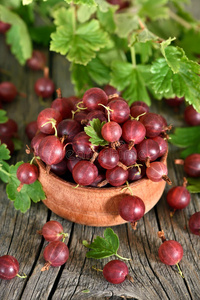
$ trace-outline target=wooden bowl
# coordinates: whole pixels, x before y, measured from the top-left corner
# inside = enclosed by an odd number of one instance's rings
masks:
[[[102,188],[86,187],[81,187],[75,188],[76,184],[68,182],[58,177],[52,173],[47,174],[44,164],[40,161],[38,161],[39,171],[39,180],[42,185],[47,198],[43,202],[46,206],[56,214],[64,218],[77,223],[92,226],[112,226],[126,223],[126,221],[119,216],[118,209],[119,201],[126,195],[131,193],[127,190],[121,191],[126,186]],[[133,192],[133,194],[139,197],[144,201],[146,209],[145,214],[158,202],[164,190],[166,184],[164,180],[157,182],[153,182],[145,177],[140,180],[130,183],[130,187]],[[167,152],[160,160],[165,164],[167,163]]]

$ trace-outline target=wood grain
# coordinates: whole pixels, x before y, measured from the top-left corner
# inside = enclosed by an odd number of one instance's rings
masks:
[[[101,273],[92,269],[93,265],[102,269],[104,264],[111,259],[97,260],[84,258],[87,251],[82,244],[82,240],[92,241],[96,235],[103,236],[104,228],[98,228],[75,224],[57,216],[46,208],[43,203],[33,204],[28,212],[23,214],[15,210],[12,202],[8,200],[5,191],[5,185],[1,183],[0,218],[0,255],[9,254],[16,256],[20,264],[20,273],[25,273],[29,276],[25,280],[17,278],[10,281],[0,280],[0,300],[34,300],[39,299],[45,300],[49,299],[58,300],[70,299],[74,300],[85,299],[108,299],[117,300],[121,299],[144,300],[159,300],[164,299],[177,300],[200,299],[200,269],[199,265],[200,249],[200,238],[191,234],[188,227],[188,219],[195,212],[200,210],[199,195],[192,195],[191,203],[186,209],[176,212],[172,219],[169,214],[169,208],[166,201],[167,186],[161,199],[155,207],[139,221],[137,230],[133,231],[128,224],[112,227],[119,237],[120,243],[119,255],[133,259],[127,263],[130,273],[134,279],[134,283],[127,281],[119,285],[112,285],[104,280]],[[34,92],[34,81],[41,76],[42,72],[33,72],[24,67],[20,67],[5,45],[2,37],[0,37],[0,67],[10,72],[11,78],[1,74],[1,80],[12,80],[20,91],[27,93],[27,99],[17,97],[15,102],[5,106],[9,116],[17,121],[19,125],[19,134],[24,143],[23,149],[14,155],[11,162],[29,159],[25,153],[25,146],[28,142],[24,132],[25,124],[35,119],[39,111],[43,108]],[[44,263],[43,254],[44,247],[48,244],[35,232],[40,229],[47,220],[58,220],[63,226],[65,231],[69,233],[69,237],[66,242],[70,251],[70,257],[66,264],[59,268],[52,268],[47,272],[40,271]],[[162,229],[166,232],[166,238],[178,240],[182,245],[184,250],[184,257],[179,264],[184,274],[184,279],[179,276],[176,267],[169,267],[160,262],[158,256],[158,249],[161,243],[157,236],[157,232]],[[68,96],[73,94],[68,71],[69,66],[64,57],[52,54],[49,58],[51,74],[57,88],[62,87],[63,95]],[[175,147],[170,147],[169,157],[168,157],[169,175],[174,185],[182,183],[183,173],[182,166],[174,166],[173,159],[179,157],[179,153]],[[168,122],[178,126],[183,125],[183,120],[180,114],[177,114],[162,102],[155,102],[153,110],[161,113],[167,118]],[[86,289],[89,293],[83,293]],[[46,104],[50,104],[50,99]]]

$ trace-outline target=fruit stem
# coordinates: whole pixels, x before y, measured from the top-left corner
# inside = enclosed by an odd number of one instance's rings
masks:
[[[126,187],[122,188],[121,192],[122,191],[125,191],[123,190],[128,189],[129,190],[131,195],[133,196],[133,193],[129,185],[129,183],[130,182],[126,181]]]
[[[176,265],[178,269],[178,272],[183,279],[184,277],[183,272],[182,272],[178,263]]]
[[[34,155],[30,162],[30,164],[33,164],[34,159],[35,161],[35,157]]]
[[[42,272],[45,271],[49,270],[49,269],[51,265],[51,263],[50,262],[46,262],[44,266],[43,266],[41,270]]]
[[[60,88],[59,87],[56,91],[57,95],[58,98],[62,98],[62,93]]]
[[[18,95],[23,98],[27,98],[27,94],[22,92],[18,92]]]
[[[24,184],[23,183],[19,183],[21,184],[17,187],[17,192],[20,192]]]
[[[48,124],[51,124],[53,129],[54,129],[56,138],[57,136],[57,131],[56,124],[56,120],[52,118],[50,119],[48,119],[50,120],[45,123],[41,125],[43,126],[40,127],[43,127]]]
[[[132,229],[135,230],[137,229],[137,223],[139,222],[133,222],[135,221],[131,222],[130,222]]]
[[[16,274],[17,277],[22,278],[27,278],[27,275],[26,274],[22,275]]]
[[[44,76],[45,78],[49,78],[49,69],[50,68],[46,67],[44,69]]]
[[[115,94],[109,95],[108,98],[109,100],[114,98],[118,98],[119,96],[116,92]]]
[[[107,183],[108,185],[108,181],[107,180],[103,180],[103,181],[97,184],[97,187],[102,187],[106,185]]]
[[[94,162],[98,156],[99,154],[99,153],[95,151],[93,154],[92,158],[90,160],[91,163],[95,163]]]
[[[187,188],[186,187],[188,182],[186,177],[184,177],[183,180],[183,187]]]
[[[132,281],[130,282],[134,283],[134,280],[132,276],[128,274],[126,276],[127,280]]]
[[[58,236],[62,236],[63,237],[62,242],[66,241],[64,240],[70,235],[67,233],[62,232],[58,234]]]
[[[116,256],[121,259],[124,260],[132,260],[130,258],[126,258],[119,255],[120,254],[115,253],[115,257]]]
[[[167,175],[164,175],[163,174],[162,179],[168,183],[170,186],[172,183],[172,182],[168,176]]]
[[[100,103],[97,105],[100,105],[105,108],[106,111],[107,109],[108,118],[108,122],[110,122],[110,112],[113,112],[113,110],[106,106]]]
[[[150,159],[151,158],[147,157],[145,159],[145,164],[147,168],[150,167]]]
[[[118,164],[117,165],[122,168],[122,169],[126,171],[128,169],[126,165],[125,166],[122,162],[118,162]]]
[[[173,217],[175,213],[176,209],[172,210],[174,211],[170,211],[170,217]]]
[[[80,110],[86,110],[88,108],[86,107],[80,107],[79,105],[83,103],[83,101],[81,101],[75,106]]]
[[[100,269],[95,267],[96,266],[92,266],[92,270],[93,269],[99,272],[103,272],[104,271]]]
[[[158,234],[157,232],[159,239],[160,237],[163,243],[166,241],[166,238],[164,234],[164,233],[163,229],[162,231],[158,231]]]
[[[146,112],[145,112],[141,114],[136,117],[134,117],[130,115],[130,119],[133,120],[134,120],[138,121],[140,117],[146,114]]]
[[[131,150],[134,145],[134,141],[130,141],[128,145],[128,150]]]
[[[184,160],[182,159],[175,159],[174,162],[175,164],[184,165]]]

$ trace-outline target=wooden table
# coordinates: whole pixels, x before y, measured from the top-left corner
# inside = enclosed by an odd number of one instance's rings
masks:
[[[128,265],[129,270],[134,279],[134,283],[127,281],[119,285],[113,285],[105,281],[101,273],[90,268],[94,265],[102,270],[104,264],[110,260],[92,260],[85,257],[87,250],[82,244],[82,240],[92,241],[96,235],[103,236],[104,228],[89,227],[73,223],[57,216],[46,208],[43,203],[33,204],[28,212],[23,214],[13,208],[13,203],[8,200],[5,191],[5,185],[1,183],[0,220],[0,255],[10,254],[15,256],[20,264],[20,272],[29,275],[26,279],[15,278],[9,281],[0,280],[0,300],[7,300],[39,300],[52,299],[56,300],[67,299],[98,299],[124,299],[151,300],[166,299],[177,300],[200,299],[200,266],[199,262],[200,250],[200,238],[190,233],[188,226],[189,217],[195,212],[200,210],[200,200],[197,194],[193,194],[190,205],[184,210],[176,212],[172,219],[169,214],[169,208],[166,202],[166,194],[169,189],[168,185],[159,203],[138,223],[138,229],[134,232],[128,224],[112,227],[119,237],[120,243],[119,255],[132,258]],[[19,91],[27,94],[27,98],[18,97],[13,103],[3,106],[8,112],[8,116],[16,120],[19,126],[19,135],[24,144],[23,149],[15,154],[11,160],[11,164],[21,160],[28,161],[28,157],[25,153],[25,144],[30,144],[24,132],[25,126],[28,122],[35,120],[38,113],[46,107],[42,106],[34,92],[34,84],[37,78],[42,76],[42,72],[33,72],[25,67],[21,67],[10,53],[1,35],[0,40],[0,68],[10,72],[10,77],[1,73],[1,80],[11,80],[17,87]],[[47,243],[36,231],[42,228],[43,224],[49,220],[58,220],[69,234],[67,242],[70,253],[70,257],[66,264],[61,267],[55,268],[51,267],[48,272],[40,272],[44,264],[43,251]],[[184,280],[177,272],[177,268],[163,265],[158,258],[158,249],[161,243],[156,233],[163,228],[168,239],[175,239],[183,245],[184,253],[180,266],[184,274]],[[69,65],[64,57],[49,52],[48,61],[51,76],[57,87],[61,88],[64,96],[69,96],[73,94],[73,88],[70,82],[68,69]],[[169,175],[174,185],[182,184],[183,174],[182,167],[173,165],[174,158],[179,158],[179,150],[171,146],[168,161]],[[183,125],[183,115],[176,113],[162,102],[156,101],[153,110],[162,113],[169,123],[178,126]],[[51,99],[46,104],[50,105]],[[83,292],[88,289],[88,293]]]

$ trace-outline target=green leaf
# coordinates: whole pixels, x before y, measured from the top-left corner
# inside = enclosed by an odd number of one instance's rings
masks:
[[[137,100],[143,101],[150,105],[150,98],[148,94],[145,81],[142,74],[142,70],[138,64],[135,68],[131,63],[115,61],[112,65],[111,81],[110,84],[117,88],[119,91],[123,91],[124,89],[123,96],[129,103],[130,104]]]
[[[77,18],[80,23],[83,23],[89,20],[92,15],[96,12],[97,8],[96,6],[89,6],[85,5],[81,5],[78,7],[77,14]]]
[[[96,4],[94,0],[65,0],[66,3],[71,4],[69,3],[80,4],[84,4],[89,6],[93,5],[97,5]]]
[[[110,33],[114,33],[116,29],[116,25],[114,19],[115,12],[117,8],[116,6],[112,6],[106,11],[108,12],[102,12],[99,8],[97,11],[97,16],[100,22],[100,23],[104,29]]]
[[[9,174],[8,176],[9,172],[9,164],[7,162],[0,160],[0,166],[1,164],[0,171],[0,178],[3,182],[8,183],[9,181]],[[7,172],[4,172],[5,171]]]
[[[55,30],[55,27],[53,26],[40,26],[36,27],[30,27],[29,29],[30,35],[33,41],[36,43],[46,46],[48,46],[50,41],[50,37],[51,33]]]
[[[25,5],[27,5],[33,2],[33,0],[22,0],[22,4]]]
[[[152,49],[152,45],[151,42],[141,43],[140,44],[139,42],[134,45],[135,49],[135,53],[140,55],[141,63],[144,64],[148,62],[153,53]]]
[[[97,20],[92,20],[78,26],[75,22],[75,15],[74,8],[71,8],[65,12],[69,18],[69,24],[67,25],[58,26],[56,32],[51,34],[52,42],[51,40],[50,50],[66,55],[69,61],[85,65],[93,58],[96,57],[96,53],[108,43],[108,37],[107,33],[102,30]],[[57,12],[55,23],[60,24],[62,20],[58,19],[58,13]]]
[[[187,190],[191,193],[200,193],[200,182],[199,178],[194,178],[188,177],[187,180],[188,181]]]
[[[132,31],[137,29],[139,28],[138,17],[135,15],[131,13],[122,13],[118,14],[115,14],[114,17],[116,28],[115,33],[121,38],[127,38],[127,37]]]
[[[191,154],[195,153],[199,153],[200,155],[200,142],[198,143],[188,147],[182,151],[181,152],[180,157],[184,159]]]
[[[1,141],[0,144],[0,162],[2,162],[2,160],[9,160],[11,156],[10,157],[10,153],[9,149],[8,149],[6,144],[1,144]]]
[[[31,57],[32,53],[32,45],[29,34],[28,33],[27,27],[23,20],[16,14],[5,8],[4,6],[0,5],[0,19],[4,22],[10,23],[12,25],[10,29],[6,34],[6,37],[7,43],[11,45],[11,51],[22,65],[25,64],[26,60]]]
[[[88,258],[92,258],[99,259],[107,257],[114,255],[117,255],[117,253],[119,246],[119,241],[118,237],[111,228],[107,228],[104,232],[104,238],[97,236],[94,240],[90,245],[84,242],[84,245],[88,245],[86,247],[91,249],[93,249],[86,253],[86,257]]]
[[[145,43],[149,41],[155,41],[159,39],[158,36],[157,36],[146,28],[145,27],[142,31],[133,33],[132,37],[131,38],[133,41],[134,42],[136,41],[141,43]]]
[[[14,202],[14,207],[24,213],[29,209],[31,204],[31,200],[36,203],[46,198],[44,191],[43,191],[41,183],[37,180],[32,184],[28,185],[24,184],[18,192],[18,188],[20,185],[20,181],[17,179],[16,174],[17,170],[20,165],[24,163],[25,162],[21,161],[14,165],[9,166],[8,171],[10,174],[7,181],[8,183],[6,187],[6,191],[9,199]]]
[[[90,77],[88,73],[86,71],[86,66],[81,65],[72,63],[70,67],[71,75],[71,80],[74,85],[75,94],[79,96],[82,96],[86,90],[93,87],[93,82]]]
[[[197,55],[199,55],[200,53],[200,32],[193,29],[192,29],[185,32],[182,39],[178,41],[178,46],[182,47],[184,50],[189,59],[197,60]]]
[[[1,0],[1,4],[4,5],[4,6],[10,8],[8,9],[13,9],[14,7],[14,9],[19,7],[21,4],[21,0]]]
[[[7,112],[5,110],[1,109],[0,110],[0,124],[4,123],[8,121]]]
[[[165,98],[171,98],[175,96],[182,97],[184,96],[186,101],[194,106],[194,108],[200,113],[200,76],[197,74],[200,74],[200,66],[196,63],[188,59],[185,55],[183,50],[175,47],[170,46],[165,49],[165,53],[167,60],[160,58],[155,61],[152,66],[151,70],[152,74],[152,78],[151,85],[155,93],[161,95]],[[177,73],[175,75],[173,71]]]
[[[163,18],[169,18],[169,10],[167,6],[166,5],[168,1],[169,0],[153,0],[155,1],[149,0],[138,0],[136,1],[136,5],[138,5],[139,9],[139,13],[138,11],[139,16],[143,17],[147,17],[151,19],[151,20],[155,20]]]
[[[102,122],[98,119],[92,119],[94,120],[90,121],[90,125],[84,127],[84,130],[87,135],[90,136],[89,142],[90,141],[93,145],[97,146],[100,145],[100,146],[104,146],[110,144],[105,140],[104,140],[101,134],[101,130],[103,126],[106,122]]]
[[[14,144],[14,150],[17,151],[22,149],[23,145],[22,141],[18,138],[12,138],[12,140]]]
[[[109,68],[104,64],[100,58],[97,57],[93,59],[86,65],[88,66],[83,66],[79,64],[72,64],[71,67],[71,77],[72,82],[75,86],[75,88],[76,94],[82,96],[84,92],[88,89],[92,87],[96,84],[101,85],[107,84],[110,80],[110,68]]]
[[[29,209],[31,204],[30,198],[26,193],[18,192],[20,193],[16,194],[16,197],[14,201],[14,205],[15,209],[19,210],[23,213],[24,213]]]
[[[43,191],[41,183],[37,180],[33,183],[28,185],[24,185],[22,189],[22,192],[28,193],[27,194],[33,202],[37,203],[38,202],[41,200],[44,200],[46,197],[44,191]]]
[[[179,128],[177,127],[174,132],[174,134],[170,134],[170,138],[169,142],[179,147],[185,148],[190,146],[197,145],[198,141],[200,141],[200,126],[195,126],[191,127],[187,127]]]
[[[96,4],[97,4],[99,9],[103,12],[107,12],[111,6],[114,6],[110,4],[105,0],[95,0]]]

